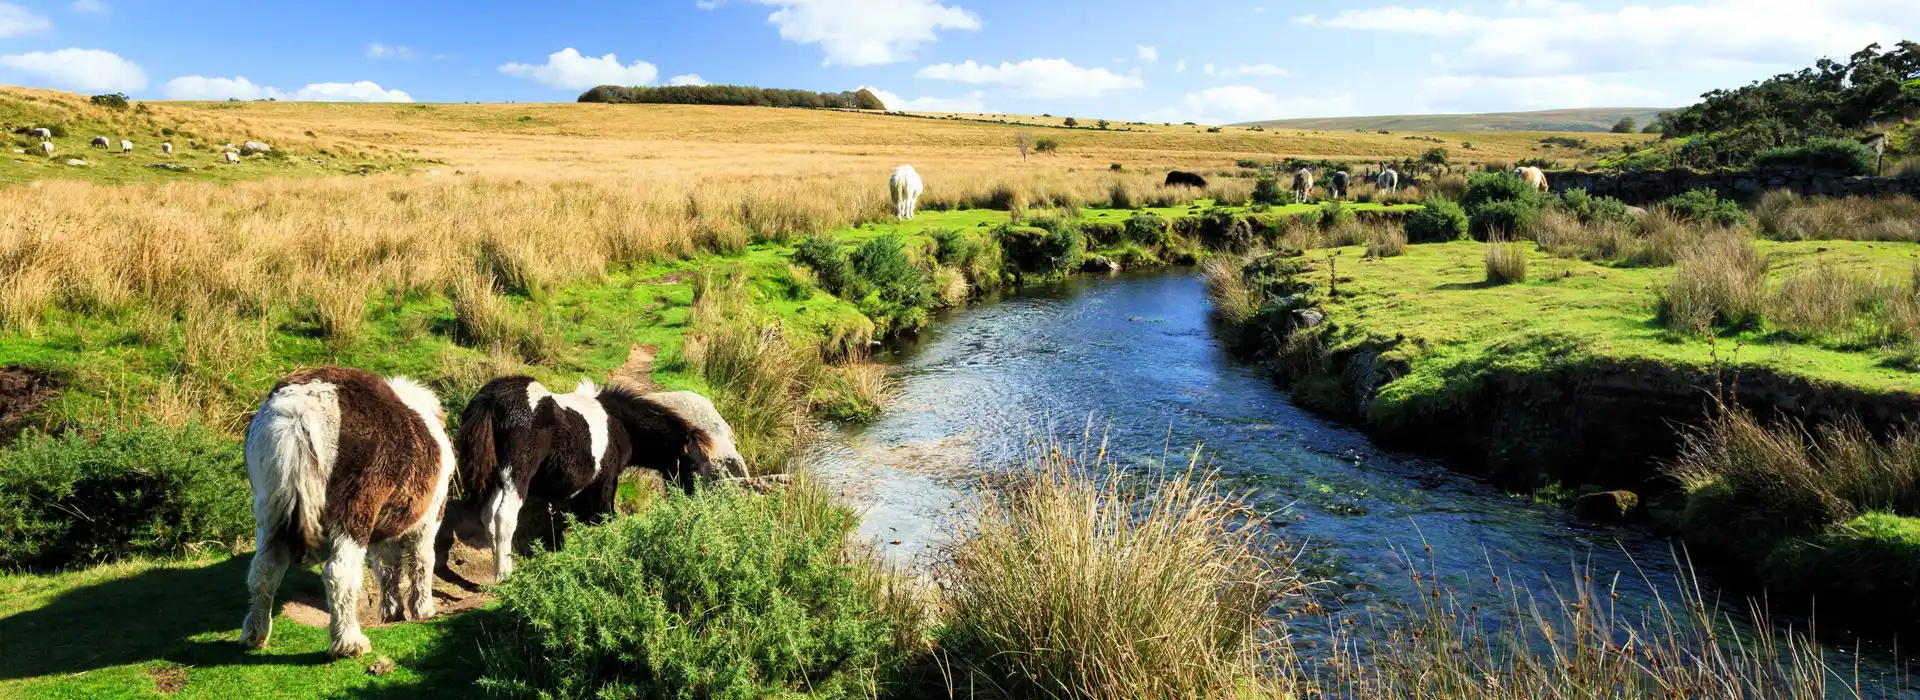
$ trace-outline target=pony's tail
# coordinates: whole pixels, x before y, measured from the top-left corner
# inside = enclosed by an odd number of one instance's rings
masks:
[[[284,544],[296,550],[319,548],[324,534],[320,518],[325,505],[326,486],[335,456],[327,435],[337,435],[341,415],[336,390],[331,384],[313,383],[280,387],[270,395],[249,425],[244,453],[253,487],[255,518],[261,526],[281,537]]]
[[[493,420],[496,395],[483,389],[464,409],[455,441],[456,457],[460,476],[461,500],[475,504],[484,503],[497,469],[497,452],[494,437]]]

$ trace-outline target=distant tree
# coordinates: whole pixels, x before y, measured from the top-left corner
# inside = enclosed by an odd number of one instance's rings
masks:
[[[1052,154],[1057,152],[1060,144],[1056,139],[1049,137],[1042,137],[1035,140],[1033,147],[1036,152],[1044,154]]]
[[[1078,120],[1072,117],[1068,117],[1064,119],[1063,125],[1070,128],[1077,127],[1079,124]]]
[[[1096,128],[1101,130],[1105,130],[1109,128],[1109,123],[1106,119],[1101,119],[1096,121]]]
[[[1439,166],[1446,165],[1449,161],[1449,152],[1444,148],[1437,147],[1428,150],[1423,154],[1421,160],[1428,164]]]
[[[884,111],[889,107],[869,89],[862,88],[854,93],[854,105],[856,109]]]
[[[1618,134],[1627,134],[1634,133],[1638,127],[1638,123],[1630,116],[1622,118],[1612,126],[1611,131]]]
[[[1655,120],[1649,122],[1640,129],[1641,133],[1646,134],[1660,134],[1664,132],[1664,127],[1659,121]]]
[[[111,93],[91,96],[89,100],[91,104],[116,109],[123,110],[129,108],[129,98],[123,93]]]
[[[1030,150],[1034,147],[1035,138],[1032,132],[1023,131],[1016,134],[1016,145],[1022,157],[1023,162],[1027,160]]]

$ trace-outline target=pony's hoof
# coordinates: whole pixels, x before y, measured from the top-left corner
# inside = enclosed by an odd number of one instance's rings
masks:
[[[331,658],[348,658],[363,655],[370,652],[372,648],[370,640],[363,634],[355,633],[337,640],[331,645],[328,653]]]
[[[271,631],[270,625],[258,625],[250,614],[243,624],[239,643],[243,648],[252,649],[260,649],[266,647]]]

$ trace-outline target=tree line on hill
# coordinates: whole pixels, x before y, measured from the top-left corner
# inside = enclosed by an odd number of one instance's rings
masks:
[[[710,105],[885,110],[887,106],[868,89],[837,92],[821,92],[728,85],[634,87],[610,85],[602,85],[589,89],[578,97],[578,102],[591,103],[630,104],[634,103]]]
[[[1887,51],[1878,44],[1869,45],[1843,61],[1825,59],[1798,72],[1781,74],[1744,87],[1710,91],[1697,104],[1662,114],[1658,129],[1678,143],[1661,149],[1654,166],[1715,167],[1758,165],[1802,165],[1869,174],[1880,155],[1859,142],[1868,132],[1886,134],[1885,153],[1900,154],[1916,149],[1912,120],[1920,114],[1920,44],[1903,40]]]

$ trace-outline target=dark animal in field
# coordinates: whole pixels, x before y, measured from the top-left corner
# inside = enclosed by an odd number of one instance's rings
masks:
[[[1301,168],[1295,172],[1293,180],[1294,201],[1300,203],[1307,203],[1314,181],[1314,177],[1311,171]]]
[[[107,137],[103,136],[95,136],[90,143],[90,147],[102,149],[104,150],[109,148],[110,143]]]
[[[1349,174],[1345,171],[1336,171],[1331,176],[1329,182],[1329,188],[1331,196],[1336,200],[1343,200],[1347,197],[1349,188]]]
[[[375,582],[382,594],[382,614],[387,620],[426,619],[435,614],[432,593],[433,547],[456,462],[437,399],[431,391],[403,377],[383,379],[361,370],[332,367],[296,372],[275,385],[248,426],[245,453],[256,521],[256,549],[248,579],[250,604],[239,642],[252,649],[264,646],[270,637],[275,595],[287,567],[312,552],[325,558],[324,578],[329,615],[330,656],[355,656],[370,651],[371,643],[361,631],[357,613],[362,592],[362,568],[371,554]]]
[[[456,534],[473,546],[493,549],[497,576],[502,580],[511,573],[513,540],[520,510],[530,499],[565,506],[582,523],[597,523],[613,514],[619,475],[626,466],[658,470],[692,493],[695,477],[713,478],[714,441],[707,433],[661,404],[620,387],[600,388],[585,380],[570,394],[555,394],[528,376],[498,378],[485,385],[465,408],[456,440],[463,492],[452,508]]]
[[[1202,189],[1206,188],[1208,184],[1204,177],[1195,173],[1183,171],[1170,171],[1165,178],[1164,186],[1185,186]]]

